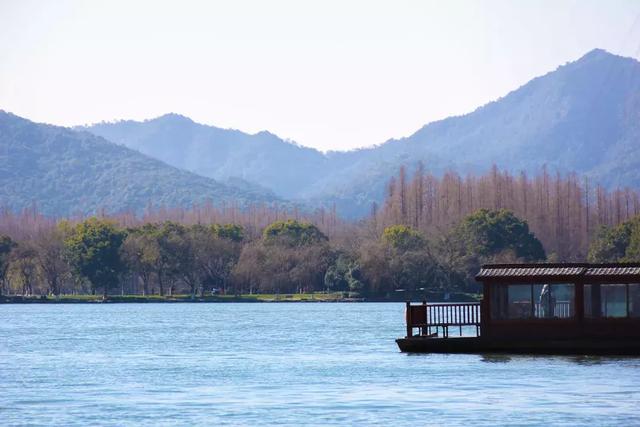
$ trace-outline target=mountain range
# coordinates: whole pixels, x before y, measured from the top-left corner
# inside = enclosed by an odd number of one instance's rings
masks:
[[[254,135],[198,124],[185,117],[173,114],[141,122],[129,121],[95,124],[86,130],[181,168],[216,179],[224,179],[234,176],[266,186],[283,198],[321,202],[336,201],[342,214],[357,215],[367,211],[372,201],[381,201],[385,181],[403,164],[410,167],[421,160],[428,171],[439,174],[448,169],[464,172],[483,172],[493,165],[516,172],[522,170],[536,174],[545,163],[551,170],[572,171],[591,177],[606,186],[639,186],[640,146],[640,63],[634,59],[617,56],[596,48],[575,62],[570,62],[543,76],[534,79],[503,97],[468,114],[430,123],[406,138],[391,140],[374,147],[352,151],[324,153],[285,141],[266,131]]]
[[[0,110],[0,205],[16,211],[35,205],[40,212],[55,216],[81,215],[94,213],[101,210],[108,212],[134,211],[139,212],[148,206],[163,207],[185,207],[209,201],[213,203],[236,203],[240,206],[258,202],[271,203],[282,201],[271,192],[240,181],[224,183],[179,169],[147,156],[89,133],[56,126],[38,124]]]
[[[150,195],[167,205],[190,203],[203,197],[225,200],[237,198],[243,202],[292,200],[312,206],[335,203],[343,216],[358,217],[369,211],[372,202],[382,200],[386,181],[404,164],[411,170],[420,160],[428,171],[438,175],[449,169],[464,173],[485,171],[493,165],[515,172],[523,170],[536,175],[544,164],[551,170],[572,171],[591,178],[608,187],[640,185],[640,63],[634,59],[617,56],[597,48],[583,56],[531,81],[502,97],[467,114],[429,123],[407,138],[393,139],[369,148],[350,151],[325,153],[290,142],[266,131],[252,134],[200,124],[180,115],[170,114],[146,121],[118,121],[68,129],[35,124],[5,113],[0,121],[0,153],[7,152],[6,145],[22,148],[20,162],[13,151],[9,151],[9,166],[0,169],[0,178],[18,179],[28,162],[72,162],[81,171],[89,169],[105,187],[97,193],[87,186],[74,196],[68,195],[46,203],[52,212],[63,212],[71,201],[86,211],[102,205],[111,209],[136,208]],[[14,191],[7,200],[10,206],[21,206],[30,201],[33,194]],[[41,132],[6,130],[7,123],[17,120],[26,128],[42,127]],[[145,189],[121,193],[118,179]],[[48,183],[52,197],[66,185],[52,179]],[[40,189],[38,178],[29,175],[35,189]],[[76,171],[69,171],[65,178],[70,180]],[[93,199],[85,207],[82,197]],[[58,146],[65,154],[53,154]],[[163,178],[149,180],[154,173]],[[99,146],[100,150],[89,149],[92,144]],[[47,165],[58,172],[59,165]]]

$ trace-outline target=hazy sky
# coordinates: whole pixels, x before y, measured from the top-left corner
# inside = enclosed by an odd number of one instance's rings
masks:
[[[548,72],[596,47],[638,58],[640,54],[640,1],[386,1],[184,1],[0,1],[0,108],[37,121],[68,125],[118,119],[146,119],[174,111],[188,116],[199,122],[251,132],[265,129],[304,145],[323,149],[346,149],[380,143],[392,137],[407,136],[430,121],[464,113],[507,93],[535,76]]]

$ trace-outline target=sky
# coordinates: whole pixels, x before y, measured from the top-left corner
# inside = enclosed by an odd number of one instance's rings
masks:
[[[253,133],[263,130],[320,150],[345,150],[382,143],[388,139],[408,136],[427,123],[470,111],[567,62],[574,60],[596,47],[624,56],[640,58],[640,1],[615,0],[483,1],[331,1],[236,0],[224,1],[64,1],[0,0],[0,108],[35,121],[69,126],[124,119],[144,120],[174,111],[198,122]]]

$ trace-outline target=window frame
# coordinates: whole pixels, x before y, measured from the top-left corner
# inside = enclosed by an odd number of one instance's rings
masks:
[[[636,285],[640,287],[640,281],[626,281],[622,280],[615,283],[609,282],[600,282],[596,281],[590,282],[582,282],[581,285],[583,288],[583,319],[590,322],[595,321],[612,321],[626,319],[640,319],[640,315],[632,316],[630,314],[630,285]],[[592,316],[587,309],[587,286],[592,286],[594,285],[605,286],[618,285],[616,286],[625,285],[625,316],[604,316],[601,308],[599,317]],[[592,308],[593,302],[589,295],[589,302]],[[600,297],[602,305],[602,289],[601,291]]]
[[[578,288],[583,284],[576,282],[564,280],[546,281],[542,282],[538,280],[535,281],[509,282],[504,281],[491,283],[489,293],[490,306],[488,312],[490,322],[499,324],[504,323],[544,323],[557,322],[561,323],[574,322],[578,320],[579,311],[578,304]],[[573,297],[571,301],[573,303],[571,315],[567,317],[537,317],[535,314],[536,306],[534,288],[537,285],[542,286],[548,284],[552,290],[554,285],[570,285],[573,289]],[[514,286],[526,285],[530,287],[531,316],[522,318],[495,317],[496,312],[503,314],[508,316],[508,307],[509,303],[508,288],[513,285]],[[502,298],[506,304],[504,307],[496,307],[496,302],[500,302]]]

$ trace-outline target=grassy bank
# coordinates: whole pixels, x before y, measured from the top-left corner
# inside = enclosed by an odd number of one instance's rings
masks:
[[[398,294],[391,297],[349,298],[342,293],[268,294],[220,295],[201,297],[197,296],[193,298],[189,295],[178,295],[168,296],[150,295],[146,296],[136,295],[111,295],[104,301],[102,295],[61,295],[57,297],[51,296],[0,296],[0,304],[41,303],[155,303],[202,303],[241,302],[398,302],[405,301],[408,296]],[[458,293],[450,295],[449,300],[459,302],[478,300],[478,295]],[[439,302],[444,301],[443,294],[427,294],[427,300],[431,302]],[[413,301],[420,301],[424,296],[412,296]]]
[[[0,296],[0,303],[123,303],[183,303],[206,302],[322,302],[357,301],[361,299],[345,298],[342,293],[309,293],[307,294],[255,294],[235,295],[193,296],[186,294],[168,296],[152,295],[145,296],[139,295],[109,295],[108,300],[103,300],[102,295],[61,295],[57,297],[51,296]]]

